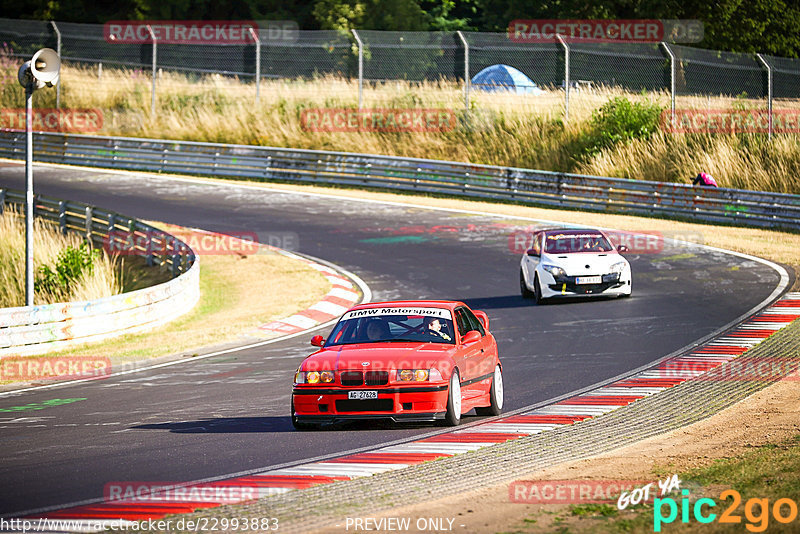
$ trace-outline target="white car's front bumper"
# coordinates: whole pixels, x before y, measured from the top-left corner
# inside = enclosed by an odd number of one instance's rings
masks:
[[[588,284],[584,283],[577,283],[579,278],[593,275],[569,276],[555,278],[552,274],[538,267],[536,270],[539,277],[541,294],[542,298],[597,296],[617,296],[630,295],[632,287],[630,269],[626,268],[622,273],[607,273],[593,276],[600,276],[600,282]]]

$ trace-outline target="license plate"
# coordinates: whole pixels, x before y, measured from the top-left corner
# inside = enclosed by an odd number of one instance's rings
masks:
[[[348,391],[348,399],[358,400],[373,399],[378,399],[378,392],[375,390],[360,390],[356,391]]]
[[[576,284],[580,285],[585,284],[599,284],[602,280],[601,276],[586,276],[582,277],[576,277]]]

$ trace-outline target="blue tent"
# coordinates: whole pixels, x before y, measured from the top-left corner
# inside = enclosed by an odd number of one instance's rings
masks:
[[[502,64],[497,64],[485,68],[475,75],[471,81],[472,86],[478,89],[490,92],[497,91],[508,91],[520,94],[530,94],[539,95],[542,91],[534,82],[523,73],[514,67]]]

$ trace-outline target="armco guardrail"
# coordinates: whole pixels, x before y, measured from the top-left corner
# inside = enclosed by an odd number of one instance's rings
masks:
[[[126,216],[85,204],[35,196],[35,216],[58,224],[62,232],[72,231],[80,233],[97,246],[122,249],[129,253],[139,253],[147,258],[148,263],[162,265],[171,270],[174,279],[152,287],[90,301],[41,305],[0,309],[0,356],[34,354],[59,350],[67,346],[151,328],[190,310],[199,299],[199,266],[194,253],[186,244],[165,232]],[[25,192],[0,188],[0,213],[6,206],[14,206],[21,212],[25,207]]]
[[[800,230],[800,195],[792,195],[733,189],[695,187],[690,185],[609,178],[506,167],[361,154],[146,139],[39,133],[34,138],[35,159],[39,161],[110,168],[327,184],[338,184],[530,203],[545,206],[690,219],[700,221]],[[0,157],[23,158],[25,147],[23,132],[0,132]]]

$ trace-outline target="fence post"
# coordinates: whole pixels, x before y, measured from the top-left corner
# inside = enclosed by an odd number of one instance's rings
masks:
[[[676,66],[675,57],[669,46],[666,42],[661,42],[660,44],[667,54],[670,62],[670,87],[671,109],[671,124],[674,128],[675,122],[675,107],[676,75]]]
[[[463,34],[460,30],[456,32],[461,41],[464,48],[464,73],[465,79],[464,83],[465,85],[464,89],[465,93],[465,111],[469,112],[470,97],[469,97],[471,81],[469,74],[469,48],[468,43],[463,35]]]
[[[260,33],[259,33],[251,27],[249,28],[250,34],[254,40],[256,47],[256,80],[255,78],[256,86],[256,98],[255,100],[257,104],[259,103],[260,93],[260,74],[261,54],[261,50]]]
[[[56,34],[57,38],[57,47],[56,51],[60,59],[61,57],[61,50],[62,40],[61,33],[56,24],[55,21],[50,21],[51,24]],[[60,101],[61,77],[60,75],[56,85],[56,108],[59,109],[60,107]]]
[[[363,44],[356,30],[352,28],[352,32],[357,42],[358,46],[358,108],[360,112],[362,106],[363,84]]]
[[[4,188],[0,188],[0,215],[3,215],[5,206],[6,193],[6,189]]]
[[[556,34],[556,37],[563,47],[565,55],[565,122],[569,121],[569,105],[570,83],[570,70],[569,63],[570,51],[568,45],[560,34]]]
[[[768,140],[771,140],[773,131],[773,72],[772,68],[759,52],[756,56],[762,64],[767,70],[768,77],[767,81],[768,85]]]
[[[59,227],[62,234],[66,235],[67,231],[66,220],[66,201],[62,200],[59,203]]]
[[[93,208],[90,206],[86,206],[85,211],[85,224],[86,238],[91,246],[93,243],[92,235],[93,223]]]
[[[152,39],[153,44],[152,57],[152,77],[151,100],[151,115],[155,116],[156,94],[157,61],[157,40],[151,26],[147,25],[146,27],[148,30]]]

